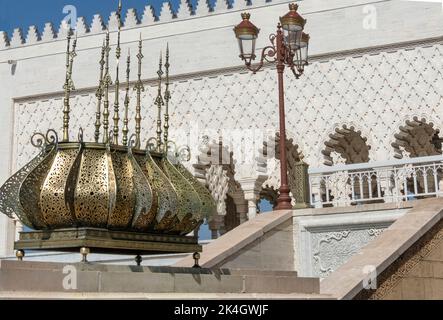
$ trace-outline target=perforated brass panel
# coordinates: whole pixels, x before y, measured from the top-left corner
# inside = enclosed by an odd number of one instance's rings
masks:
[[[129,157],[133,171],[133,179],[135,195],[135,209],[133,221],[132,225],[133,229],[141,231],[148,230],[152,224],[156,217],[158,205],[157,197],[154,197],[151,186],[149,182],[133,155],[130,152]]]
[[[154,226],[154,230],[158,232],[162,232],[169,233],[179,222],[179,221],[175,213],[171,212],[167,212],[163,217],[161,221]]]
[[[40,196],[45,179],[50,170],[56,155],[56,149],[54,149],[44,157],[44,158],[28,175],[23,182],[19,194],[19,198],[23,209],[27,214],[28,218],[36,229],[47,229],[47,226],[43,218],[42,210],[40,200]]]
[[[130,159],[126,152],[116,151],[111,151],[111,157],[114,170],[116,185],[116,201],[114,210],[110,211],[108,222],[108,228],[113,229],[127,229],[131,224],[133,216],[133,209],[135,205],[135,201],[133,177],[133,172]]]
[[[80,153],[79,147],[74,149],[58,150],[56,156],[42,188],[40,198],[41,207],[44,220],[47,225],[50,225],[54,228],[62,228],[75,225],[76,221],[75,217],[68,207],[66,193],[67,189],[67,181],[71,170],[75,170],[74,165]]]
[[[177,170],[184,176],[193,187],[197,193],[199,197],[201,204],[200,218],[208,218],[217,213],[217,209],[216,204],[209,190],[196,179],[181,163],[177,163],[176,166]]]
[[[178,197],[179,201],[179,206],[177,212],[177,217],[181,223],[173,228],[173,232],[179,232],[183,231],[182,226],[190,224],[191,219],[200,220],[199,216],[200,212],[201,203],[197,193],[192,186],[179,172],[175,167],[167,158],[163,158],[163,159],[157,162],[161,167],[171,182],[177,192]],[[183,220],[183,225],[181,224]]]
[[[78,225],[83,226],[106,227],[108,219],[108,213],[110,205],[109,193],[108,176],[109,172],[108,167],[108,161],[105,148],[100,149],[85,149],[83,152],[78,178],[75,190],[74,203],[74,209]]]
[[[182,221],[178,222],[175,226],[171,231],[178,234],[183,235],[185,235],[191,232],[197,228],[203,221],[202,220],[197,218],[191,214],[187,214]]]
[[[0,189],[0,211],[7,215],[10,218],[14,218],[15,214],[21,222],[26,226],[32,228],[36,228],[32,222],[32,217],[28,218],[26,211],[24,211],[19,198],[20,187],[23,182],[29,173],[37,167],[54,148],[43,148],[40,153],[10,178],[5,183]]]
[[[144,174],[152,185],[152,187],[156,194],[158,199],[158,206],[155,220],[156,222],[153,227],[155,231],[169,230],[173,227],[174,221],[173,216],[177,210],[178,204],[178,198],[174,188],[165,175],[153,160],[150,154],[136,154],[134,155]]]

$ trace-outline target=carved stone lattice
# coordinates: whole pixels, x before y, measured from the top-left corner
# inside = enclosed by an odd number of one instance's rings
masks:
[[[196,172],[196,177],[206,184],[217,204],[217,211],[218,215],[226,216],[227,212],[226,202],[228,194],[233,195],[239,187],[235,180],[235,164],[232,156],[232,152],[229,152],[228,148],[221,143],[214,142],[210,143],[205,136],[204,142],[200,146],[200,154],[198,157],[198,163],[193,165]]]
[[[226,215],[226,198],[228,194],[229,186],[229,179],[226,173],[221,165],[211,165],[208,170],[206,175],[206,179],[208,182],[208,187],[213,197],[217,204],[217,211],[219,215]]]

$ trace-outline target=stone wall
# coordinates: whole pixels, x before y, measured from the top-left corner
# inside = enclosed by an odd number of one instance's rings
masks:
[[[443,299],[443,220],[439,222],[426,233],[382,273],[377,278],[377,289],[372,291],[362,291],[356,298],[380,299],[387,300],[405,300],[409,299],[416,300],[439,300]]]
[[[265,234],[223,261],[216,266],[218,268],[241,269],[266,270],[293,271],[295,270],[294,261],[294,253],[293,225],[290,219]]]
[[[422,258],[419,263],[392,288],[392,291],[387,294],[383,299],[403,299],[411,299],[416,300],[424,299],[443,300],[443,244],[441,239],[437,245],[430,254]]]

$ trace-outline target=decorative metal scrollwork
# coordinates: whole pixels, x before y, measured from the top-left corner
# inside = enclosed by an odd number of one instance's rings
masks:
[[[78,137],[78,141],[79,143],[83,143],[84,133],[83,129],[81,127],[79,128]]]
[[[132,149],[134,149],[137,143],[137,134],[136,133],[132,134],[129,138],[128,143],[128,153],[131,153],[132,155]]]
[[[172,141],[168,141],[167,148],[167,154],[169,159],[175,164],[179,162],[186,162],[190,161],[191,157],[190,147],[186,145],[178,147],[177,147],[176,143]]]
[[[46,144],[46,137],[41,133],[34,133],[31,138],[31,144],[36,148],[41,148],[45,146]]]
[[[151,137],[147,142],[146,146],[146,150],[152,152],[158,151],[161,150],[161,144],[157,138],[153,137]]]
[[[54,145],[58,145],[58,136],[56,131],[52,129],[49,129],[45,134],[38,132],[33,134],[31,138],[31,143],[34,147],[39,148],[44,148],[47,146]]]
[[[190,147],[186,145],[187,146],[183,146],[179,147],[176,154],[179,160],[182,161],[189,162],[191,158],[191,154]]]

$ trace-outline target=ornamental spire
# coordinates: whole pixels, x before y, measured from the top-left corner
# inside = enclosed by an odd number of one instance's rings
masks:
[[[161,118],[162,106],[164,106],[164,101],[162,95],[162,78],[163,74],[162,65],[162,53],[160,53],[159,65],[159,69],[157,73],[158,75],[158,94],[154,102],[158,109],[157,126],[157,152],[162,152],[162,120]]]
[[[123,140],[122,142],[124,146],[128,146],[128,134],[129,130],[128,125],[129,120],[128,119],[129,106],[130,100],[129,95],[130,83],[129,85],[130,75],[130,49],[128,49],[127,63],[126,76],[126,92],[124,104],[125,108],[123,126],[122,132],[123,134]]]
[[[109,58],[110,50],[109,39],[110,37],[109,30],[107,30],[106,37],[105,60],[105,74],[103,82],[104,90],[104,100],[103,107],[104,105],[103,118],[103,143],[109,143],[109,130],[108,132],[109,124],[109,88],[112,84],[112,80],[109,71]]]
[[[144,57],[142,53],[142,37],[140,33],[139,47],[138,45],[139,51],[137,55],[138,61],[138,79],[134,89],[135,90],[137,91],[136,115],[135,120],[135,132],[136,138],[134,148],[136,149],[140,149],[141,145],[140,132],[141,134],[141,92],[144,92],[145,88],[144,87],[141,79],[142,67],[142,60]]]
[[[120,44],[121,40],[121,29],[122,25],[121,18],[122,5],[121,0],[119,2],[117,13],[116,13],[118,21],[118,33],[116,53],[117,64],[116,68],[115,91],[114,114],[113,119],[114,123],[113,132],[113,144],[118,145],[119,127],[119,119],[120,121],[119,112],[119,106],[120,108],[119,101],[120,88],[119,75],[119,66],[121,54],[121,48]]]
[[[71,41],[72,31],[70,28],[68,31],[67,40],[66,63],[66,77],[64,86],[65,94],[64,100],[63,119],[63,142],[69,142],[69,131],[70,109],[70,98],[71,92],[75,90],[74,84],[72,78],[72,74],[74,58],[77,56],[76,52],[77,38],[76,34],[71,51]]]
[[[101,121],[101,107],[102,101],[104,94],[104,74],[105,58],[105,54],[108,44],[105,39],[103,42],[101,53],[101,58],[99,62],[100,68],[99,85],[96,92],[97,102],[96,117],[94,137],[95,142],[98,143],[99,141]]]
[[[166,87],[164,95],[165,107],[165,112],[164,121],[165,119],[164,128],[164,142],[166,149],[168,144],[169,122],[169,102],[171,98],[170,92],[169,89],[170,82],[169,81],[169,66],[170,68],[169,59],[169,44],[167,44],[166,55],[165,68],[166,76],[165,83]]]

